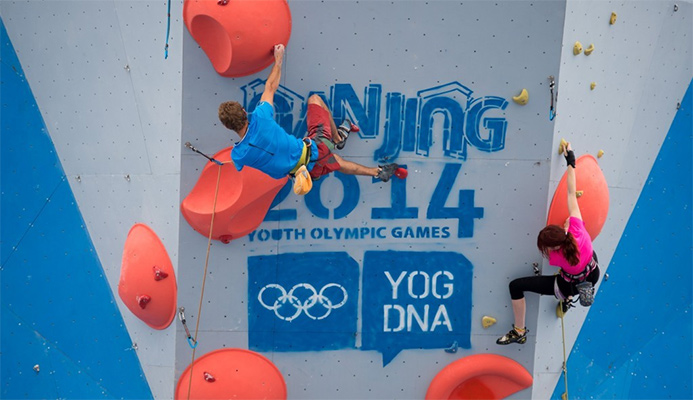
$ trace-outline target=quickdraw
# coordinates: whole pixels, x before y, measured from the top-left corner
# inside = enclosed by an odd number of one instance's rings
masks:
[[[170,33],[171,13],[171,0],[168,0],[168,4],[167,23],[166,42],[165,47],[165,59],[169,58],[168,57],[169,39]]]
[[[557,89],[554,93],[555,84],[555,80],[553,76],[548,76],[549,83],[550,95],[551,99],[550,103],[549,118],[552,122],[557,115],[556,111],[557,95]]]
[[[179,310],[178,315],[181,322],[184,328],[189,346],[193,349],[195,349],[198,343],[197,342],[192,336],[187,326],[186,322],[185,313],[184,315],[185,308],[180,306]]]

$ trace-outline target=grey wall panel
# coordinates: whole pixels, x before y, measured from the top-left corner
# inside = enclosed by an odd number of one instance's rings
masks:
[[[535,249],[535,235],[545,222],[554,126],[548,118],[549,98],[548,75],[558,76],[564,2],[291,2],[293,29],[284,64],[280,91],[301,105],[312,92],[322,92],[330,101],[339,85],[348,85],[363,106],[367,89],[378,91],[380,115],[375,135],[350,138],[342,156],[369,166],[378,162],[388,115],[388,94],[412,99],[450,90],[457,93],[455,100],[466,104],[465,90],[471,91],[470,97],[497,96],[509,102],[503,110],[490,110],[486,117],[505,118],[508,123],[504,149],[489,153],[469,146],[465,160],[448,156],[443,150],[442,118],[434,117],[432,145],[427,154],[402,148],[393,160],[408,166],[409,176],[406,181],[407,207],[418,207],[418,217],[410,220],[372,219],[372,209],[390,207],[392,184],[372,183],[370,178],[358,178],[358,202],[349,214],[338,219],[335,212],[345,197],[343,182],[333,175],[321,181],[320,201],[327,209],[326,218],[318,215],[306,203],[316,201],[290,194],[274,210],[296,210],[296,220],[263,222],[254,233],[226,244],[212,244],[201,319],[197,355],[222,347],[252,346],[247,306],[257,300],[249,294],[249,258],[293,253],[344,252],[358,264],[361,275],[368,252],[388,250],[421,252],[438,251],[463,254],[473,265],[470,347],[449,355],[440,348],[425,350],[404,348],[386,367],[380,352],[364,349],[363,316],[358,319],[355,348],[329,351],[263,352],[283,373],[291,398],[421,398],[433,378],[445,365],[467,355],[479,353],[503,354],[520,362],[529,372],[534,370],[534,340],[522,347],[497,347],[495,340],[507,331],[512,319],[507,284],[511,278],[532,273],[532,263],[542,261]],[[183,81],[183,141],[188,141],[209,154],[231,145],[237,136],[220,125],[216,114],[219,103],[226,100],[244,101],[244,91],[267,77],[269,69],[247,77],[231,79],[219,77],[196,42],[186,33],[184,40]],[[183,223],[180,233],[180,302],[192,315],[197,312],[207,239]],[[474,205],[483,209],[483,218],[475,218],[471,237],[457,238],[458,219],[429,219],[426,211],[447,164],[462,165],[450,183],[444,207],[456,207],[460,189],[474,192]],[[444,226],[453,233],[449,238],[397,239],[389,232],[386,239],[340,240],[309,237],[314,227],[331,231],[356,227],[384,227],[384,233],[405,226],[418,227]],[[206,160],[184,151],[181,173],[181,199],[192,189]],[[189,365],[191,352],[187,345],[178,343],[176,369],[178,375]],[[306,238],[271,239],[271,230],[305,231]],[[528,320],[534,338],[539,299],[529,299]],[[530,90],[530,103],[524,107],[510,100],[524,88]],[[499,323],[487,330],[480,327],[483,315],[495,316]],[[367,306],[365,289],[359,289],[359,316]],[[515,396],[526,399],[529,390]],[[490,131],[482,131],[486,140]]]
[[[609,215],[600,236],[594,242],[602,271],[606,270],[668,130],[679,102],[693,75],[691,52],[691,2],[677,2],[678,11],[674,11],[674,2],[639,1],[622,2],[568,1],[560,72],[558,110],[554,143],[554,149],[562,137],[572,141],[577,154],[597,154],[600,149],[606,153],[599,161],[610,189],[610,206]],[[561,353],[560,325],[551,311],[556,301],[542,297],[540,308],[548,311],[540,314],[537,340],[545,344],[549,351],[536,353],[536,373],[543,374],[534,384],[536,398],[550,397],[560,373],[561,360],[552,359],[553,355]],[[585,309],[566,317],[566,346],[570,350],[586,316]],[[564,172],[563,159],[553,153],[551,176],[551,192]],[[574,41],[580,41],[585,49],[593,42],[595,49],[591,55],[572,55]],[[612,12],[618,13],[616,23],[610,26],[609,19]],[[595,90],[590,90],[590,82],[596,82]]]
[[[554,318],[555,299],[527,297],[530,339],[525,346],[497,347],[494,340],[506,331],[513,318],[506,286],[511,279],[531,273],[532,262],[541,262],[534,243],[555,188],[566,167],[554,151],[561,137],[572,140],[579,153],[607,152],[600,162],[610,186],[612,210],[596,244],[603,264],[608,264],[691,74],[690,1],[679,2],[679,11],[673,12],[673,2],[447,2],[290,2],[293,26],[282,78],[282,94],[300,106],[313,91],[332,99],[338,86],[351,89],[362,106],[368,89],[377,94],[379,118],[372,131],[350,139],[343,156],[371,166],[386,156],[408,166],[410,173],[406,181],[407,207],[418,207],[418,218],[406,220],[375,219],[371,209],[390,207],[392,185],[358,177],[358,203],[348,215],[338,219],[335,211],[346,196],[339,177],[325,178],[319,202],[328,209],[326,217],[316,215],[305,199],[290,194],[275,210],[296,210],[296,219],[264,222],[254,234],[225,245],[215,242],[211,250],[196,356],[221,347],[251,347],[249,328],[249,258],[293,253],[344,252],[359,265],[357,337],[353,348],[325,351],[263,351],[281,369],[292,398],[420,398],[437,372],[452,361],[473,353],[497,353],[516,359],[535,376],[534,388],[514,396],[544,398],[554,389],[562,361],[559,321]],[[218,124],[217,104],[228,99],[244,100],[244,91],[266,78],[268,70],[235,80],[216,75],[205,55],[182,25],[182,2],[173,2],[170,58],[163,61],[166,2],[3,1],[0,11],[31,85],[109,279],[115,289],[125,234],[134,222],[148,222],[161,237],[177,267],[180,305],[186,307],[189,328],[195,326],[208,239],[180,221],[179,202],[192,188],[206,160],[181,148],[186,140],[209,154],[231,145],[235,135]],[[382,353],[364,348],[364,264],[368,253],[383,250],[462,253],[473,266],[470,347],[449,355],[440,348],[422,350],[405,348],[385,367]],[[430,150],[415,144],[394,153],[382,150],[393,97],[423,100],[437,94],[464,105],[468,97],[496,96],[509,102],[503,110],[489,110],[483,117],[502,118],[508,123],[503,149],[488,153],[468,145],[467,154],[446,154],[442,115],[434,116]],[[180,325],[156,333],[121,308],[155,397],[171,398],[177,378],[192,358]],[[458,219],[427,218],[426,213],[447,164],[462,165],[448,185],[442,207],[455,208],[459,190],[474,191],[474,206],[483,208],[483,218],[473,218],[473,235],[457,238]],[[385,239],[330,240],[309,238],[312,228],[384,227]],[[446,227],[453,235],[443,238],[405,239],[392,236],[393,227]],[[560,93],[557,121],[548,121],[548,75],[556,76]],[[260,240],[261,230],[307,230],[307,239]],[[567,318],[569,350],[587,312],[579,308]],[[593,55],[572,56],[574,40],[597,47]],[[530,93],[530,104],[519,107],[510,99],[526,87]],[[499,323],[486,330],[480,327],[482,315],[496,316]],[[607,24],[612,10],[619,14],[616,25]],[[480,140],[489,139],[490,130],[480,128]],[[355,113],[348,107],[336,113]],[[553,268],[543,264],[544,274]]]
[[[142,222],[152,227],[162,240],[177,268],[178,208],[181,76],[182,54],[181,35],[182,1],[172,3],[172,24],[169,59],[164,60],[167,5],[165,1],[4,1],[0,6],[0,12],[17,52],[63,166],[112,289],[116,294],[125,237],[133,223]],[[173,390],[175,329],[154,331],[131,314],[118,299],[118,303],[155,398],[172,398]]]

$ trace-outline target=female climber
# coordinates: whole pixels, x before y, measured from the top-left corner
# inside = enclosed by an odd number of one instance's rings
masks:
[[[555,295],[559,300],[560,313],[565,313],[572,304],[571,297],[579,294],[581,305],[592,305],[594,293],[594,286],[600,277],[597,257],[593,250],[591,239],[583,223],[576,195],[575,157],[569,142],[562,148],[567,164],[567,197],[569,216],[563,227],[556,225],[549,225],[540,231],[537,240],[538,249],[551,265],[559,267],[559,273],[552,276],[532,276],[515,279],[509,284],[514,320],[513,328],[506,334],[497,340],[497,344],[506,345],[514,342],[525,344],[528,330],[525,325],[525,316],[526,308],[524,292],[533,292],[542,295]]]

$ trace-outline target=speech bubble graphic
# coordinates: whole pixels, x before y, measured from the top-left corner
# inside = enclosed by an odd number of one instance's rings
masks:
[[[401,350],[447,348],[456,341],[461,348],[470,348],[473,264],[460,253],[448,252],[369,251],[365,253],[363,265],[362,314],[363,350],[377,350],[383,354],[383,366],[391,362]]]
[[[344,252],[330,253],[289,253],[274,255],[248,257],[248,291],[249,349],[256,351],[308,351],[331,350],[355,347],[355,334],[357,330],[358,288],[359,268],[357,262]]]

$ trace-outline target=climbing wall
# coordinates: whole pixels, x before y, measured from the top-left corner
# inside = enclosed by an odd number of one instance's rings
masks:
[[[361,133],[350,137],[342,156],[368,166],[391,161],[406,166],[409,178],[382,183],[369,178],[336,174],[316,182],[310,194],[300,198],[287,189],[280,192],[263,223],[248,235],[225,244],[214,240],[209,257],[195,357],[223,347],[248,348],[268,356],[284,374],[289,398],[422,398],[434,376],[449,363],[471,354],[488,353],[506,355],[533,371],[538,298],[530,298],[528,317],[533,337],[524,347],[498,347],[494,341],[511,327],[511,313],[507,285],[511,278],[532,273],[532,263],[542,261],[534,246],[536,232],[544,226],[551,171],[560,169],[557,160],[552,164],[554,123],[549,120],[549,75],[558,76],[565,3],[514,2],[358,2],[336,3],[292,2],[293,27],[275,106],[285,129],[301,137],[305,131],[304,113],[307,98],[314,92],[324,96],[339,123],[346,116],[359,123]],[[191,36],[185,35],[183,70],[183,140],[212,155],[239,138],[220,124],[216,112],[220,102],[234,99],[252,111],[261,93],[268,71],[233,80],[216,74],[205,54]],[[180,303],[190,321],[196,321],[206,260],[207,238],[182,222],[179,247]],[[191,192],[207,161],[189,150],[182,155],[181,200]],[[192,351],[185,341],[177,341],[177,375],[191,363]],[[511,100],[525,87],[531,95],[526,107]],[[208,211],[212,208],[216,167],[208,181]],[[488,330],[480,326],[483,315],[495,316],[500,322]],[[331,306],[309,305],[311,294],[322,294]],[[297,299],[294,307],[282,295],[290,292]]]
[[[182,47],[181,2],[172,2],[172,29],[168,59],[164,59],[167,19],[167,3],[148,1],[48,2],[34,1],[4,2],[0,3],[0,12],[44,122],[64,171],[64,184],[72,193],[103,270],[102,278],[110,289],[108,301],[117,304],[130,337],[126,351],[136,354],[152,394],[157,398],[171,398],[173,394],[174,352],[175,328],[156,332],[127,310],[117,294],[123,249],[128,231],[137,222],[147,223],[160,236],[173,260],[177,257],[180,117]],[[76,303],[84,290],[78,281],[66,281]],[[92,339],[105,341],[109,336],[105,334]],[[42,314],[37,311],[33,318],[42,319]]]
[[[597,155],[600,149],[605,153],[599,161],[609,187],[610,209],[603,231],[594,243],[602,268],[606,272],[629,218],[693,74],[691,53],[693,49],[690,32],[692,13],[691,3],[673,2],[568,2],[561,57],[558,109],[554,139],[554,149],[562,137],[571,140],[577,152]],[[562,348],[560,327],[551,312],[540,314],[537,340],[552,350],[536,354],[535,381],[535,394],[546,399],[553,390],[552,383],[560,373]],[[571,348],[589,309],[579,308],[566,321],[566,345]],[[563,167],[551,170],[551,188],[555,186],[563,173]],[[540,309],[550,309],[555,300],[545,297],[541,299]],[[573,47],[578,40],[583,46],[582,54],[574,55]],[[594,44],[594,51],[588,55],[583,51]],[[616,14],[615,24],[610,24],[611,12]]]
[[[510,398],[546,398],[561,395],[562,341],[553,297],[527,296],[529,339],[525,345],[497,346],[494,341],[509,329],[513,317],[506,285],[514,278],[531,274],[535,262],[549,275],[556,271],[542,261],[535,247],[536,233],[545,224],[547,209],[565,168],[555,149],[562,136],[571,141],[579,154],[605,153],[599,161],[609,187],[612,207],[595,247],[605,271],[628,234],[627,224],[691,79],[691,1],[537,2],[522,1],[290,2],[291,33],[275,105],[279,123],[299,138],[305,131],[305,105],[310,94],[321,94],[339,122],[347,116],[359,124],[361,133],[351,136],[341,156],[368,166],[395,161],[408,169],[409,178],[386,183],[338,174],[317,181],[311,193],[301,198],[285,187],[276,196],[264,221],[247,235],[223,244],[198,233],[181,216],[179,205],[191,192],[206,165],[213,174],[201,209],[211,211],[217,167],[181,145],[186,142],[211,155],[232,145],[238,138],[219,124],[216,109],[221,101],[237,100],[249,110],[255,108],[269,69],[235,79],[219,75],[183,23],[183,1],[172,1],[169,57],[165,59],[167,2],[119,1],[90,2],[0,2],[0,16],[18,58],[10,63],[3,49],[3,106],[18,88],[6,89],[6,74],[21,69],[38,111],[54,149],[64,208],[74,205],[69,218],[50,220],[77,241],[76,251],[92,253],[84,273],[94,277],[88,297],[103,307],[82,309],[86,321],[106,321],[80,338],[101,352],[97,361],[78,352],[56,354],[54,342],[75,323],[61,321],[37,327],[50,311],[23,304],[22,313],[7,288],[26,288],[29,295],[50,289],[26,284],[36,275],[24,269],[5,270],[7,250],[16,262],[37,263],[48,271],[65,248],[68,242],[19,241],[28,226],[7,223],[9,178],[7,137],[19,128],[3,125],[2,355],[3,394],[7,397],[137,397],[172,398],[177,385],[183,388],[193,353],[180,322],[156,331],[131,313],[116,293],[126,237],[134,223],[146,223],[158,235],[172,260],[178,286],[178,307],[184,307],[188,326],[198,340],[194,359],[224,348],[250,349],[268,358],[284,379],[288,398],[423,398],[437,373],[468,356],[490,353],[514,359],[512,371],[530,371],[534,385]],[[597,296],[599,318],[578,307],[566,316],[566,345],[575,369],[590,364],[595,335],[594,321],[618,319],[601,300],[619,298],[603,284]],[[33,184],[22,187],[26,218],[40,216],[46,193],[32,192]],[[65,307],[73,307],[86,284],[66,276],[62,293]],[[691,375],[684,365],[657,379],[686,393],[679,382]],[[123,355],[110,371],[99,365],[111,355],[97,344],[112,342]],[[554,76],[559,94],[556,120],[549,120],[549,76]],[[579,385],[600,385],[597,393],[579,392],[582,397],[618,392],[591,375]],[[56,392],[28,391],[49,372]],[[613,387],[635,379],[623,368],[612,376]],[[252,44],[254,27],[246,25],[236,39]],[[511,100],[525,88],[530,96],[526,106]],[[485,330],[480,321],[488,314],[499,322]],[[8,338],[22,337],[14,352],[7,348]],[[574,41],[581,41],[584,52],[573,56]],[[624,288],[616,272],[608,284]],[[659,219],[657,209],[644,212],[649,219]],[[224,179],[222,188],[245,187]],[[669,357],[648,347],[650,357]],[[220,374],[211,387],[225,384]],[[70,380],[87,373],[91,380]]]

